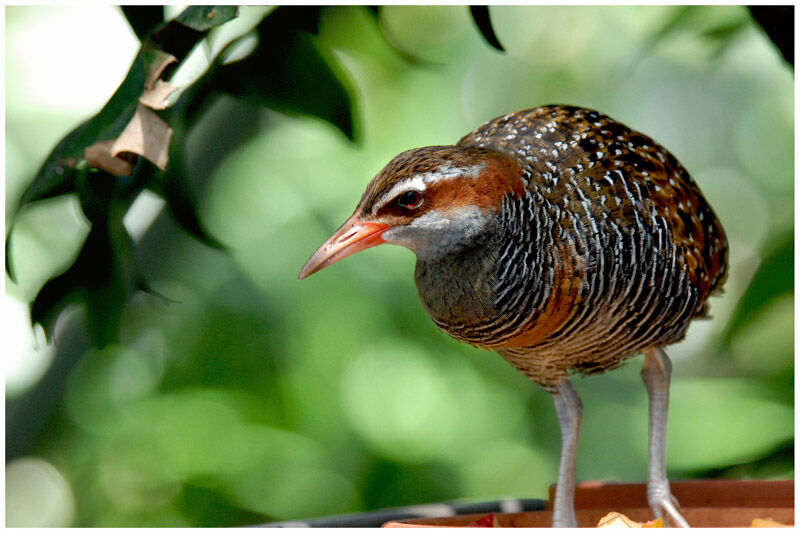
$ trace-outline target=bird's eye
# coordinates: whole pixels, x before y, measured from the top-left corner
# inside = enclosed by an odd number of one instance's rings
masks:
[[[409,190],[404,193],[398,197],[397,201],[397,205],[403,208],[408,209],[416,209],[422,204],[423,200],[423,196],[421,192],[414,190]]]

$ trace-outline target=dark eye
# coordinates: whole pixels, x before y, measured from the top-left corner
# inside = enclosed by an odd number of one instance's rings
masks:
[[[397,205],[403,208],[408,209],[416,209],[421,205],[423,200],[423,196],[421,192],[414,190],[410,190],[400,195],[397,199]]]

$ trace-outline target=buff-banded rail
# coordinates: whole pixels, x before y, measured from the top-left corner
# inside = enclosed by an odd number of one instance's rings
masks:
[[[574,507],[576,450],[583,405],[568,378],[573,373],[593,374],[612,369],[635,354],[644,353],[642,376],[648,391],[650,407],[648,502],[655,515],[678,527],[687,525],[668,486],[665,444],[671,364],[663,348],[682,339],[693,317],[706,317],[708,296],[721,289],[727,269],[727,243],[723,228],[691,176],[672,154],[648,137],[594,110],[553,104],[517,112],[491,120],[453,145],[416,148],[397,155],[370,181],[352,216],[314,253],[300,272],[300,280],[354,253],[384,243],[402,245],[416,253],[415,280],[422,306],[438,327],[457,340],[499,352],[511,364],[552,394],[562,434],[562,447],[553,513],[553,526],[577,526]]]

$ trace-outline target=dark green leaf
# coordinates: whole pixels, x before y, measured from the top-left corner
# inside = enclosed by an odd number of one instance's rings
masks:
[[[94,346],[103,347],[117,338],[121,314],[133,289],[135,274],[132,256],[132,243],[125,232],[114,231],[96,224],[91,230],[74,264],[63,274],[48,281],[38,293],[31,306],[31,321],[42,325],[48,338],[52,338],[57,317],[70,303],[81,303],[86,305],[90,338]],[[116,233],[116,238],[111,237]]]
[[[156,29],[139,51],[123,82],[99,113],[76,128],[61,140],[51,152],[38,172],[34,180],[22,196],[19,207],[38,200],[74,191],[73,175],[71,169],[82,158],[85,148],[97,142],[114,138],[119,135],[135,113],[139,98],[144,90],[147,73],[152,63],[160,58],[157,50],[159,46],[181,60],[202,37],[203,33],[174,22],[170,22]],[[226,7],[212,17],[213,22],[220,23],[232,19],[231,11],[232,7]],[[208,16],[207,6],[188,8],[184,13],[204,13]]]
[[[194,30],[203,32],[223,24],[238,16],[238,6],[190,6],[181,13],[176,19],[177,22]]]
[[[76,128],[62,139],[51,152],[39,170],[34,180],[23,193],[18,204],[18,209],[29,203],[74,191],[74,181],[75,165],[80,157],[82,157],[83,149],[88,145],[86,131],[92,129],[97,129],[96,117],[86,121]]]
[[[133,63],[124,81],[98,114],[84,122],[64,137],[49,154],[33,181],[23,193],[17,206],[17,210],[33,202],[76,191],[76,177],[79,172],[75,167],[82,158],[85,148],[97,142],[114,138],[122,131],[135,112],[139,97],[144,89],[146,69],[156,56],[151,52],[140,51]],[[6,260],[7,272],[10,264],[7,255]]]
[[[129,24],[140,41],[144,39],[150,32],[163,22],[164,16],[164,10],[163,6],[153,5],[128,5],[120,7]]]
[[[122,131],[135,112],[139,96],[144,92],[146,69],[154,58],[152,52],[141,51],[137,56],[124,81],[99,113],[79,126],[62,139],[51,152],[38,172],[34,180],[24,192],[18,205],[18,209],[29,203],[57,195],[74,191],[75,164],[83,157],[84,149],[96,142],[115,138]]]
[[[87,240],[87,244],[94,247],[85,247],[85,260],[81,266],[84,272],[92,275],[85,285],[85,294],[90,338],[94,346],[101,348],[118,339],[120,322],[123,311],[130,297],[133,293],[138,276],[133,254],[133,243],[123,226],[121,218],[110,222],[110,226],[97,231],[97,238],[93,241]],[[80,264],[76,260],[75,267]]]
[[[72,303],[77,303],[80,299],[80,286],[76,279],[82,275],[74,266],[61,275],[46,282],[39,291],[32,303],[30,312],[31,322],[41,324],[48,340],[52,340],[56,320],[62,311]]]
[[[26,190],[20,201],[20,206],[26,204],[59,196],[75,192],[75,186],[76,176],[81,171],[73,167],[55,162],[53,167],[46,174],[50,179],[35,183],[36,187],[31,187]]]
[[[94,171],[81,176],[76,184],[82,209],[92,225],[86,240],[72,266],[64,273],[48,281],[38,293],[31,306],[31,321],[42,324],[47,336],[51,339],[57,317],[70,303],[80,303],[86,306],[90,338],[94,347],[102,347],[117,340],[121,316],[127,302],[136,287],[139,277],[133,254],[133,243],[124,226],[123,218],[136,194],[129,189],[138,189],[141,185],[133,181],[126,181],[102,171]]]
[[[472,5],[470,8],[471,15],[483,37],[491,46],[500,51],[505,51],[502,45],[499,41],[493,29],[490,18],[488,6],[484,5]]]
[[[256,50],[244,60],[219,67],[218,72],[219,88],[257,104],[281,111],[314,116],[330,122],[344,132],[349,138],[353,139],[353,124],[350,98],[342,83],[316,48],[308,31],[315,30],[319,15],[318,8],[279,7],[264,19],[257,28],[260,42]]]
[[[735,334],[757,318],[761,312],[776,298],[781,295],[793,293],[794,267],[794,246],[793,233],[789,233],[778,240],[774,246],[765,254],[760,265],[745,292],[740,299],[728,324],[724,336],[725,342],[729,344]]]
[[[156,49],[160,49],[171,54],[180,61],[184,59],[205,34],[174,21],[154,30],[143,43],[143,48]]]

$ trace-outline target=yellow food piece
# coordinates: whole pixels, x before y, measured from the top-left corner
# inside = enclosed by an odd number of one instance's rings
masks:
[[[791,527],[773,520],[769,518],[765,519],[761,518],[756,518],[752,520],[750,527],[752,528],[763,527]]]
[[[643,523],[635,521],[623,514],[618,512],[610,512],[599,521],[597,527],[638,528],[663,528],[663,522],[660,518]]]

